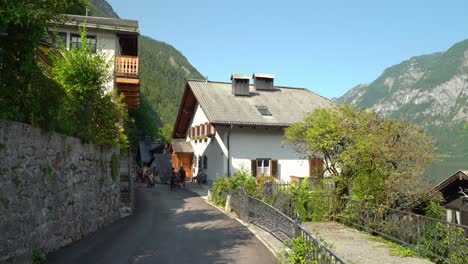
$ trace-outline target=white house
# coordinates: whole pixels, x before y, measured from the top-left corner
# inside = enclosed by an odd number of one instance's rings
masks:
[[[139,30],[138,21],[134,20],[74,15],[64,15],[62,21],[49,22],[48,29],[53,43],[58,43],[56,38],[60,38],[61,42],[69,49],[73,46],[77,47],[81,47],[80,27],[86,26],[88,44],[95,53],[98,49],[106,55],[111,64],[111,70],[114,74],[114,78],[106,85],[107,91],[113,91],[116,87],[119,94],[124,93],[125,97],[124,101],[129,109],[134,109],[138,107],[139,103],[139,73],[138,42]]]
[[[274,75],[255,73],[253,77],[253,85],[249,84],[250,79],[248,75],[234,74],[231,77],[232,82],[219,82],[203,80],[189,80],[186,85],[173,132],[174,144],[180,144],[181,139],[191,144],[193,149],[192,159],[182,166],[192,169],[194,176],[201,167],[205,168],[210,183],[218,176],[232,175],[237,169],[245,169],[255,175],[271,175],[282,181],[290,181],[290,176],[303,177],[310,176],[315,172],[317,167],[323,168],[323,164],[316,159],[310,160],[305,160],[289,146],[283,144],[284,138],[284,129],[294,123],[302,121],[306,115],[319,108],[331,107],[332,103],[328,100],[306,89],[274,86]]]

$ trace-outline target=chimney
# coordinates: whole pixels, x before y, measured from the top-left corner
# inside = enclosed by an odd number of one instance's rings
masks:
[[[254,82],[254,86],[255,90],[263,90],[270,91],[274,90],[274,75],[272,74],[258,73],[254,73],[253,76]]]
[[[236,96],[249,96],[249,81],[250,79],[248,75],[242,74],[233,74],[231,75],[232,87],[232,93]]]

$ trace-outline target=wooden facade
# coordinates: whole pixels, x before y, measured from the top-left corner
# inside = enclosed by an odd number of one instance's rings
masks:
[[[187,179],[191,179],[193,176],[193,158],[194,154],[192,153],[179,153],[173,152],[172,155],[172,166],[177,172],[182,166],[186,172]]]
[[[123,94],[124,96],[123,102],[124,102],[128,109],[137,109],[140,103],[139,92],[140,85],[139,68],[138,47],[137,40],[138,40],[137,36],[119,35],[119,42],[121,49],[121,55],[115,56],[115,64],[114,68],[117,91],[119,95]]]
[[[183,140],[173,140],[169,147],[170,155],[171,153],[172,167],[178,172],[182,166],[186,172],[187,179],[191,179],[194,173],[194,166],[193,161],[194,163],[194,152],[190,142],[187,142]]]

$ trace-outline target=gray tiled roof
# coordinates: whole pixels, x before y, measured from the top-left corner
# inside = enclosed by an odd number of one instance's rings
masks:
[[[77,25],[81,26],[85,21],[88,28],[98,28],[117,31],[134,33],[138,33],[139,29],[138,20],[132,20],[116,18],[99,17],[87,16],[73,15],[65,14],[65,25]]]
[[[171,141],[172,147],[176,153],[193,153],[194,151],[192,146],[190,142],[186,142],[185,139],[175,139]]]
[[[152,142],[148,143],[144,141],[140,141],[139,144],[138,150],[140,155],[140,159],[143,164],[146,164],[151,162],[152,158],[151,150],[165,143],[159,142]]]
[[[333,105],[329,100],[303,88],[297,88],[281,87],[275,86],[273,91],[254,91],[253,85],[250,85],[250,96],[236,96],[232,94],[232,86],[230,82],[218,82],[195,80],[189,80],[188,83],[196,98],[211,123],[218,124],[277,126],[284,127],[303,120],[306,115],[316,109],[329,107]],[[272,115],[270,116],[262,116],[255,106],[266,106]]]

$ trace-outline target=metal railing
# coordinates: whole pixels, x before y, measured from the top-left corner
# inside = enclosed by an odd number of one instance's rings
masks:
[[[229,206],[243,221],[250,222],[262,228],[283,242],[285,242],[300,236],[307,242],[308,247],[305,253],[308,259],[320,264],[333,264],[340,263],[347,264],[347,262],[338,256],[326,245],[308,231],[303,228],[298,221],[296,221],[274,207],[257,198],[250,196],[245,189],[238,191],[230,190],[229,195],[226,200]]]
[[[139,72],[139,58],[135,56],[116,56],[115,61],[115,71],[116,75],[129,76],[134,76],[134,77],[138,76]]]
[[[347,263],[346,261],[335,254],[331,249],[312,234],[307,230],[300,226],[299,227],[300,236],[310,245],[310,250],[306,251],[306,258],[316,260],[316,263],[321,264],[328,264]]]
[[[468,239],[464,234],[468,227],[445,221],[408,212],[346,198],[341,200],[340,204],[341,212],[334,212],[334,218],[338,220],[361,228],[369,232],[378,234],[388,239],[409,247],[413,248],[418,251],[419,255],[428,255],[455,264],[464,263],[468,263]]]

